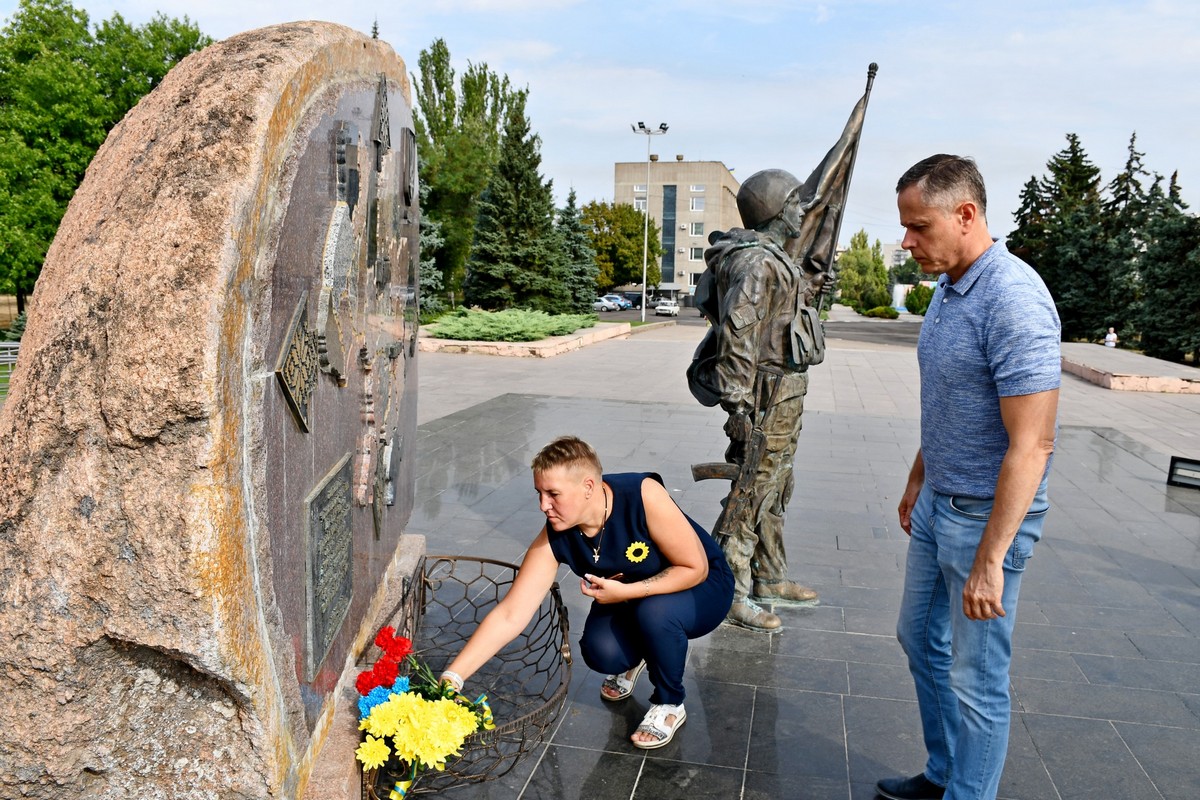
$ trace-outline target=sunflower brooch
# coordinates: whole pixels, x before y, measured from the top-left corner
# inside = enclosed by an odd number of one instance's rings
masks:
[[[626,549],[625,554],[626,558],[631,562],[638,563],[644,560],[648,557],[650,551],[647,544],[639,541],[635,541]]]

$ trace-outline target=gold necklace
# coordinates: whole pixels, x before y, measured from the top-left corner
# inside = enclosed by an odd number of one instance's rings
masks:
[[[598,565],[600,558],[600,548],[605,531],[608,513],[607,494],[602,484],[602,494],[604,502],[604,516],[602,520],[601,528],[597,536],[596,545],[592,548],[594,560]],[[582,529],[580,529],[581,535],[584,535]]]

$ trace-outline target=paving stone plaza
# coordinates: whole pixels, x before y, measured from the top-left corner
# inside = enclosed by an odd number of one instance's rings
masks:
[[[727,626],[692,644],[687,674],[688,720],[670,745],[647,753],[631,748],[627,738],[647,709],[650,686],[644,678],[625,704],[602,703],[598,677],[576,657],[569,698],[548,742],[499,781],[444,792],[449,798],[616,798],[872,799],[877,778],[920,772],[925,759],[911,678],[894,634],[907,543],[894,512],[918,441],[917,361],[909,334],[892,345],[839,339],[833,324],[826,362],[813,369],[796,464],[796,491],[787,511],[787,544],[792,577],[821,591],[819,607],[774,609],[784,618],[785,632],[770,637]],[[1170,456],[1200,458],[1200,395],[1116,392],[1064,374],[1060,406],[1060,432],[1050,483],[1052,512],[1023,586],[1012,671],[1013,725],[1000,797],[1015,800],[1066,798],[1193,798],[1200,789],[1200,491],[1165,485]],[[417,503],[409,530],[427,536],[428,553],[483,556],[516,563],[541,524],[528,464],[540,446],[561,433],[579,434],[597,447],[606,471],[659,471],[683,510],[706,526],[716,519],[725,483],[693,484],[690,464],[723,459],[722,412],[700,406],[688,392],[683,372],[704,328],[678,324],[600,343],[550,359],[421,353]],[[571,575],[559,574],[576,641],[587,607]],[[879,322],[911,334],[915,321]]]

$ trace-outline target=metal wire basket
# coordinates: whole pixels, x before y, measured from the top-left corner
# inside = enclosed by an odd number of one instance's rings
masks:
[[[471,697],[487,693],[497,728],[472,734],[464,743],[461,756],[448,762],[444,771],[424,771],[408,794],[432,793],[456,784],[487,781],[506,774],[543,740],[565,703],[571,670],[568,617],[556,582],[526,629],[470,678],[466,692]],[[437,673],[458,653],[485,616],[510,589],[519,568],[504,562],[473,557],[429,555],[424,562],[421,581],[402,599],[403,617],[418,620],[413,638],[416,654]],[[405,776],[389,774],[386,768],[364,774],[363,796],[371,800],[386,798],[393,782]]]

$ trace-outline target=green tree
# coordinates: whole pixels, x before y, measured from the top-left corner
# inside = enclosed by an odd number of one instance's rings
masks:
[[[488,185],[479,201],[479,213],[463,286],[466,303],[489,311],[518,307],[555,313],[567,313],[574,308],[567,284],[562,239],[554,225],[554,209],[551,183],[540,176],[540,138],[531,132],[523,98],[509,107],[498,161]]]
[[[933,293],[933,289],[923,284],[918,283],[911,288],[906,294],[905,299],[905,307],[908,312],[917,315],[924,316],[932,299]]]
[[[589,232],[598,270],[597,287],[600,292],[606,292],[614,287],[626,284],[642,284],[643,250],[647,251],[646,282],[648,286],[659,286],[662,280],[660,260],[665,251],[661,245],[661,232],[655,221],[650,218],[648,237],[645,233],[646,215],[631,205],[592,201],[583,207],[583,221]],[[643,249],[644,238],[647,245]]]
[[[913,258],[910,255],[902,265],[893,268],[890,271],[891,284],[915,285],[925,278],[918,262]]]
[[[1186,355],[1191,354],[1193,364],[1200,365],[1200,234],[1200,219],[1187,213],[1179,195],[1177,176],[1173,175],[1166,194],[1157,180],[1147,194],[1147,206],[1151,211],[1146,229],[1147,240],[1145,253],[1140,263],[1142,286],[1136,319],[1140,334],[1140,345],[1147,355],[1174,361],[1183,361]]]
[[[517,103],[523,109],[527,91],[512,89],[507,77],[501,77],[490,71],[486,64],[471,64],[459,79],[450,63],[450,52],[444,40],[439,38],[418,56],[419,76],[413,76],[417,102],[414,111],[414,126],[423,163],[420,180],[431,187],[422,213],[440,225],[443,242],[432,254],[447,291],[460,297],[468,257],[470,253],[481,194],[490,181],[499,156],[500,139],[508,110]]]
[[[1094,338],[1098,324],[1101,332],[1107,324],[1107,304],[1109,273],[1100,189],[1101,183],[1100,171],[1089,159],[1077,135],[1067,134],[1067,146],[1047,162],[1048,176],[1030,179],[1022,191],[1020,205],[1015,215],[1016,227],[1007,240],[1009,249],[1023,258],[1040,274],[1054,298],[1062,325],[1063,339]]]
[[[444,311],[446,307],[443,298],[443,289],[441,272],[437,268],[434,254],[444,241],[440,232],[441,225],[422,213],[419,223],[419,309],[422,316],[432,318]],[[421,182],[418,189],[420,202],[423,207],[429,192],[428,184]]]
[[[64,0],[22,0],[0,35],[0,291],[16,293],[20,309],[32,288],[58,224],[91,159],[113,125],[185,55],[210,43],[186,17],[181,21],[159,16],[146,25],[133,29],[118,14],[92,31],[87,14]]]
[[[882,244],[877,240],[871,247],[866,231],[863,229],[852,235],[849,249],[838,258],[837,264],[838,284],[841,301],[861,312],[881,306],[891,306],[891,297],[888,287],[888,277],[882,254]]]
[[[576,312],[590,312],[597,292],[597,279],[599,275],[595,252],[592,247],[590,237],[582,219],[582,211],[577,207],[576,193],[573,188],[569,194],[566,206],[558,211],[557,229],[561,237],[565,272],[565,285],[572,309]]]

